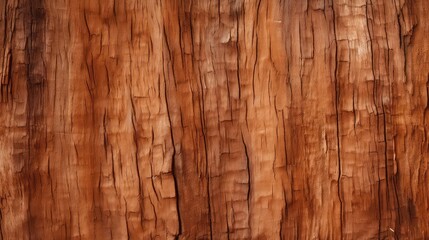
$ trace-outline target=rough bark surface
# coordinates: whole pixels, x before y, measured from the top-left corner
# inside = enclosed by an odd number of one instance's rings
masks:
[[[429,154],[429,1],[423,0],[140,0],[0,0],[0,239],[310,239],[429,239],[429,179],[427,175]]]

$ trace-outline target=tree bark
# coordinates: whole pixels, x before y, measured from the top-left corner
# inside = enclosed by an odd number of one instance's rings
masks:
[[[427,176],[429,155],[429,5],[427,0],[235,0],[104,0],[0,0],[0,239],[328,239],[429,239],[429,180]]]

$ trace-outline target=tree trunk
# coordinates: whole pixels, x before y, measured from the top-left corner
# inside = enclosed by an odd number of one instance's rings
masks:
[[[0,220],[0,239],[321,239],[429,239],[429,121],[429,5],[427,0],[218,0],[0,0]]]

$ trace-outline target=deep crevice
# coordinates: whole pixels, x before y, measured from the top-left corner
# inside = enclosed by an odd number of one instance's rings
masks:
[[[334,3],[332,3],[333,23],[333,27],[335,42],[335,66],[334,70],[335,92],[335,100],[336,122],[336,130],[337,128],[336,134],[337,146],[338,168],[338,176],[337,180],[338,184],[338,197],[340,204],[340,238],[343,238],[343,202],[341,194],[341,182],[342,170],[340,140],[340,128],[339,124],[340,120],[339,104],[340,92],[340,84],[338,81],[338,44],[336,28],[336,19],[335,8]]]

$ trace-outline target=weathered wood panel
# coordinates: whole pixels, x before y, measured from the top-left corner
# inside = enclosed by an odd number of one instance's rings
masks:
[[[0,239],[272,239],[429,239],[429,180],[427,176],[429,153],[427,113],[429,101],[429,3],[425,0],[282,0],[278,1],[262,0],[179,0],[0,0]]]

